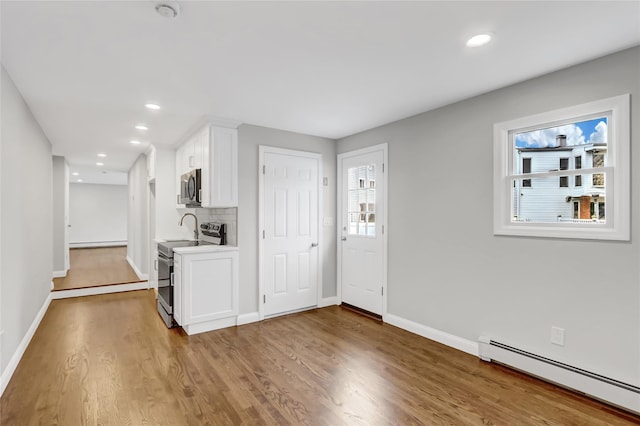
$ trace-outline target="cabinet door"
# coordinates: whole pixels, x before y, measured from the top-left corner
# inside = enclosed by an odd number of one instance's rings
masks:
[[[173,289],[174,295],[173,317],[177,324],[182,325],[183,323],[183,289],[182,268],[182,256],[174,253],[174,270],[173,275],[174,285]]]
[[[209,164],[207,176],[206,180],[207,190],[203,187],[203,192],[205,195],[206,206],[215,207],[235,207],[238,203],[238,183],[237,130],[223,127],[212,126],[208,160]]]
[[[223,252],[221,253],[208,253],[184,255],[182,266],[182,304],[183,308],[182,315],[183,325],[196,323],[229,317],[237,315],[238,309],[238,252]]]

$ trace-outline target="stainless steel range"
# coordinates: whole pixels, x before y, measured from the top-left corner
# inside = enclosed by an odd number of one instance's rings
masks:
[[[180,247],[189,247],[203,245],[222,245],[226,244],[226,228],[225,224],[219,223],[205,223],[200,226],[203,234],[209,236],[211,241],[198,240],[200,241],[186,240],[159,242],[157,245],[158,251],[158,257],[157,261],[158,269],[158,299],[157,304],[159,313],[166,325],[170,328],[176,325],[173,319],[174,283],[173,260],[174,254],[173,249]]]

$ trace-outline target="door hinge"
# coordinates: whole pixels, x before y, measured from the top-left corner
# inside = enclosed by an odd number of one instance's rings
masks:
[[[385,163],[382,163],[382,171],[384,174],[385,170]]]
[[[381,226],[382,234],[384,234],[384,225]]]
[[[266,175],[266,165],[263,165],[262,170],[263,175]]]
[[[381,295],[384,296],[384,287],[381,287]]]
[[[266,304],[266,295],[263,295],[263,304]]]
[[[262,233],[262,238],[265,239],[266,238],[265,234],[265,230],[263,230]]]

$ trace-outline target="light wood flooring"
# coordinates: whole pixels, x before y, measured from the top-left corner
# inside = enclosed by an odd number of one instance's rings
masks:
[[[53,279],[54,286],[53,291],[93,287],[118,284],[137,282],[141,281],[129,264],[126,259],[127,247],[101,247],[99,248],[78,248],[70,250],[70,269],[67,273],[67,277]]]
[[[52,425],[332,425],[627,425],[640,423],[639,418],[581,396],[417,336],[397,328],[335,306],[188,337],[180,328],[167,329],[157,314],[153,291],[146,290],[53,301],[0,401],[0,425]]]

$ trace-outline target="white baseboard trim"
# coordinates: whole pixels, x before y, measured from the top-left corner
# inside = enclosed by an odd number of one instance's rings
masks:
[[[237,325],[239,326],[256,322],[260,321],[259,312],[253,312],[245,314],[241,314],[237,316]]]
[[[16,349],[7,366],[2,373],[0,380],[0,396],[2,395],[6,388],[20,361],[47,310],[52,298],[52,294],[50,293],[45,300],[42,306],[25,335]]]
[[[334,305],[338,305],[341,303],[340,302],[337,296],[333,296],[335,297],[321,298],[318,304],[318,308],[321,308]]]
[[[185,325],[182,326],[183,329],[188,335],[192,335],[215,330],[236,326],[236,321],[237,321],[235,317],[229,317],[220,319],[207,321],[193,324]]]
[[[102,286],[77,289],[63,290],[52,292],[52,299],[61,299],[94,295],[114,293],[138,290],[145,290],[149,288],[149,284],[146,280],[141,282],[123,284]]]
[[[467,353],[476,356],[479,354],[479,347],[478,343],[417,323],[392,314],[387,314],[383,316],[383,321],[390,324],[421,336]]]
[[[148,280],[148,274],[146,274],[142,273],[134,263],[132,259],[128,256],[126,256],[126,259],[129,264],[132,268],[140,280]]]
[[[105,241],[103,242],[83,242],[69,243],[69,248],[84,248],[105,247],[114,247],[127,246],[127,241]]]
[[[66,277],[67,273],[67,270],[62,270],[64,271],[53,271],[53,278],[59,278]]]

